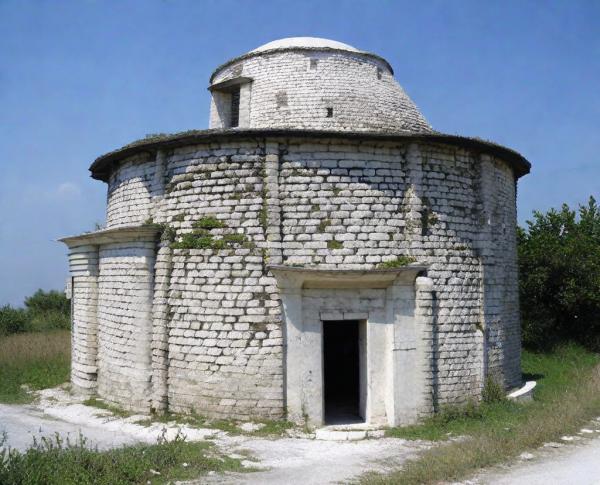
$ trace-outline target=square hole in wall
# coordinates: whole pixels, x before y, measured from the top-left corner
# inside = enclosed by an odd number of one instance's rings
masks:
[[[332,118],[333,116],[333,107],[327,107],[326,110],[326,117],[328,118]]]
[[[316,59],[312,58],[311,60],[310,58],[310,69],[313,70],[317,69],[318,61],[318,59]]]

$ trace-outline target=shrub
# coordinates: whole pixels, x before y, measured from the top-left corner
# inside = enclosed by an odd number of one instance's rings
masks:
[[[70,329],[70,302],[63,293],[55,290],[45,291],[38,289],[32,296],[25,299],[25,304],[28,320],[28,330],[36,331],[40,330],[64,328],[65,329]]]
[[[500,402],[506,400],[506,393],[502,385],[498,380],[493,377],[488,377],[485,381],[484,386],[482,392],[482,398],[483,402],[488,403]]]
[[[588,205],[579,207],[577,212],[565,205],[558,211],[553,209],[544,214],[536,211],[532,221],[527,221],[527,229],[518,229],[519,283],[524,346],[536,349],[550,348],[563,341],[573,340],[593,350],[600,350],[600,211],[594,198],[590,197]]]
[[[25,306],[27,310],[33,313],[44,313],[48,311],[56,311],[65,314],[69,314],[70,310],[70,302],[63,293],[55,290],[45,291],[38,289],[32,296],[25,299]]]
[[[28,331],[41,331],[55,329],[70,329],[70,302],[63,293],[55,290],[47,291],[39,290],[36,291],[33,295],[25,299],[25,309],[16,308],[6,305],[0,308],[0,335],[6,335]]]
[[[0,335],[5,335],[22,332],[26,331],[28,321],[28,317],[26,311],[22,309],[14,308],[9,305],[6,305],[0,308]]]

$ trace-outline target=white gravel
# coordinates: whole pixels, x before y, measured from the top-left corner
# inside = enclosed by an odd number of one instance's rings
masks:
[[[0,405],[0,433],[6,432],[8,446],[22,450],[30,446],[34,437],[48,436],[56,433],[76,441],[81,433],[90,445],[105,449],[142,442],[154,443],[161,434],[165,433],[168,440],[180,432],[189,440],[211,439],[222,452],[235,457],[248,457],[247,465],[262,469],[258,472],[222,476],[213,474],[197,482],[225,483],[298,484],[306,485],[345,482],[369,470],[383,471],[399,465],[418,451],[427,447],[427,443],[390,438],[374,439],[352,442],[325,441],[302,438],[281,438],[273,439],[248,436],[231,436],[224,432],[211,429],[190,428],[185,426],[156,424],[149,427],[134,423],[144,417],[117,418],[105,411],[84,405],[61,389],[53,389],[40,392],[40,401],[31,405]]]

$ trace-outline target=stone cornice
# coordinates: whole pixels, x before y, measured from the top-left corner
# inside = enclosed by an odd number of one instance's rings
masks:
[[[161,230],[158,226],[149,225],[128,226],[106,229],[63,238],[57,241],[65,243],[69,248],[84,245],[97,245],[123,242],[144,241],[155,239]]]
[[[267,268],[273,273],[281,290],[305,288],[357,288],[361,287],[368,288],[386,288],[397,282],[408,284],[413,284],[419,274],[427,270],[427,265],[411,264],[403,267],[388,269],[359,269],[355,270],[345,269],[327,269],[289,266],[285,265],[271,265]]]
[[[197,143],[244,138],[258,139],[262,141],[266,139],[284,137],[288,138],[341,139],[370,142],[376,141],[440,143],[464,148],[498,157],[511,165],[517,178],[527,174],[531,168],[530,162],[517,152],[493,142],[480,139],[446,134],[437,132],[427,133],[417,133],[356,132],[317,130],[283,129],[235,129],[228,129],[192,130],[171,135],[162,135],[137,141],[101,156],[94,161],[90,167],[92,178],[104,181],[108,180],[112,164],[136,154],[143,153],[148,153],[152,155],[159,149],[172,149],[183,146]]]

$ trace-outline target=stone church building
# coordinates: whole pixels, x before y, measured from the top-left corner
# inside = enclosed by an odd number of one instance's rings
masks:
[[[520,385],[520,334],[516,249],[516,188],[518,178],[528,173],[531,164],[515,151],[484,140],[440,133],[434,130],[394,78],[392,66],[381,57],[335,41],[313,38],[290,38],[272,42],[224,63],[213,72],[208,87],[211,94],[210,129],[149,137],[97,158],[90,167],[92,177],[108,184],[106,229],[62,239],[69,249],[73,316],[72,381],[74,388],[133,411],[193,412],[213,418],[284,418],[312,425],[363,421],[371,425],[410,424],[444,404],[479,398],[487,377],[500,381],[507,389]]]

